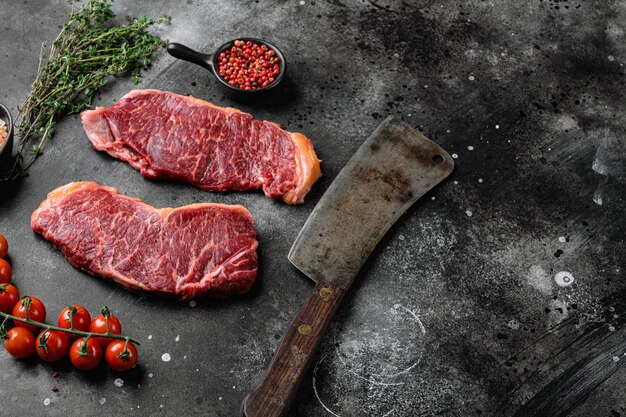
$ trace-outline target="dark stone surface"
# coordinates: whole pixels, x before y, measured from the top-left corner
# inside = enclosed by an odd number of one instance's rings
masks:
[[[92,150],[75,115],[59,123],[55,138],[29,176],[0,194],[0,232],[8,236],[17,285],[22,293],[43,298],[52,320],[67,303],[81,303],[95,313],[104,303],[118,313],[128,333],[142,340],[139,368],[120,376],[103,369],[85,375],[67,366],[13,360],[0,348],[0,415],[90,416],[95,415],[236,415],[241,400],[260,377],[287,324],[312,286],[286,259],[288,249],[318,199],[357,147],[387,114],[397,115],[457,155],[457,169],[449,180],[417,203],[391,230],[371,256],[324,343],[311,376],[302,389],[291,416],[428,416],[432,415],[615,416],[626,415],[624,299],[624,187],[625,129],[624,74],[626,6],[620,1],[372,1],[325,0],[220,2],[192,0],[182,1],[116,1],[118,14],[172,14],[172,26],[157,29],[162,36],[208,52],[228,39],[243,35],[267,37],[282,48],[290,64],[290,92],[278,102],[240,106],[221,96],[207,72],[159,53],[153,68],[139,87],[153,86],[237,107],[311,136],[323,163],[323,176],[302,206],[292,208],[254,193],[206,193],[183,184],[144,180],[132,167]],[[245,204],[254,215],[261,245],[259,282],[248,296],[220,302],[199,299],[195,307],[169,300],[144,298],[74,270],[50,244],[31,233],[29,215],[53,188],[75,180],[95,180],[161,208],[205,201]],[[0,100],[16,110],[35,74],[39,42],[54,37],[69,8],[65,0],[2,2]],[[100,92],[96,105],[109,105],[135,86],[122,77]],[[560,271],[570,272],[576,282],[565,287]],[[121,388],[113,384],[118,376],[125,381]],[[169,363],[161,360],[163,352],[172,355]]]

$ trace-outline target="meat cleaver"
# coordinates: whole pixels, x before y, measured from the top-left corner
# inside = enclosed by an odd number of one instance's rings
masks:
[[[450,155],[439,146],[403,122],[393,117],[387,117],[363,144],[338,175],[316,206],[292,246],[288,258],[296,267],[316,283],[315,289],[303,305],[284,336],[260,384],[244,399],[241,409],[241,417],[281,417],[286,415],[312,360],[325,331],[345,294],[373,249],[398,218],[418,199],[448,176],[453,171],[454,163]]]

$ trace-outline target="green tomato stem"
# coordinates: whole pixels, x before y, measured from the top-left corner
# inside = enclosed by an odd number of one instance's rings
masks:
[[[69,329],[63,328],[45,323],[38,322],[30,319],[25,318],[17,317],[13,315],[6,313],[0,311],[0,317],[4,317],[5,320],[10,319],[34,325],[45,329],[54,330],[77,335],[85,337],[106,337],[114,339],[126,340],[130,340],[137,345],[141,344],[135,339],[127,336],[114,334],[107,330],[107,333],[101,333],[87,332],[74,329]]]

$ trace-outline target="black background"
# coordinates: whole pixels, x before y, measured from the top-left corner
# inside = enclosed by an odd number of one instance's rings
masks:
[[[301,206],[291,207],[256,193],[206,193],[180,183],[146,181],[129,165],[92,150],[76,116],[65,118],[29,177],[3,189],[0,198],[0,233],[7,236],[19,291],[45,300],[51,321],[67,303],[80,303],[95,313],[105,303],[119,315],[126,332],[142,341],[139,368],[120,376],[103,368],[85,375],[64,364],[58,366],[12,359],[0,348],[0,415],[189,415],[232,416],[264,370],[281,335],[313,285],[286,261],[288,249],[318,199],[359,145],[386,115],[397,115],[456,155],[456,170],[446,182],[422,199],[393,227],[370,258],[332,326],[290,416],[448,416],[493,415],[614,416],[625,415],[626,341],[620,315],[624,312],[624,67],[626,9],[621,1],[385,1],[333,0],[220,2],[192,0],[184,2],[118,0],[113,7],[119,15],[172,15],[172,25],[155,28],[159,35],[206,52],[237,36],[258,36],[276,42],[290,63],[288,92],[271,102],[242,106],[222,96],[208,72],[158,52],[153,67],[137,88],[125,77],[113,80],[99,95],[95,104],[108,106],[131,89],[153,87],[202,98],[219,105],[231,105],[310,136],[320,157],[324,175]],[[94,180],[160,208],[206,201],[244,204],[253,214],[260,241],[259,280],[249,295],[225,301],[198,300],[196,306],[158,298],[145,298],[73,269],[52,246],[29,230],[30,214],[53,188],[77,180]],[[61,0],[4,2],[0,8],[2,72],[0,76],[0,99],[15,113],[35,74],[40,41],[54,38],[71,6]],[[555,273],[568,270],[576,282],[566,287],[557,286]],[[169,363],[161,360],[163,352],[172,355]]]

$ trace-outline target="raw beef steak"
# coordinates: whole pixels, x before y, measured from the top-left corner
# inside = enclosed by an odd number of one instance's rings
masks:
[[[72,265],[93,275],[111,279],[119,284],[132,289],[173,294],[183,300],[209,293],[221,296],[244,293],[249,290],[256,278],[258,262],[256,251],[258,245],[251,215],[243,206],[215,204],[194,204],[177,208],[156,209],[136,199],[119,194],[115,188],[102,186],[92,182],[76,182],[54,189],[31,216],[31,228],[54,243]]]
[[[303,134],[287,132],[274,123],[256,120],[250,115],[233,108],[222,108],[198,99],[157,90],[135,90],[122,97],[118,103],[108,108],[101,107],[80,113],[84,129],[94,147],[128,163],[140,171],[143,176],[151,178],[169,178],[188,182],[201,189],[212,191],[263,189],[266,196],[274,198],[280,197],[289,204],[301,204],[314,182],[321,176],[319,161],[310,141]]]

